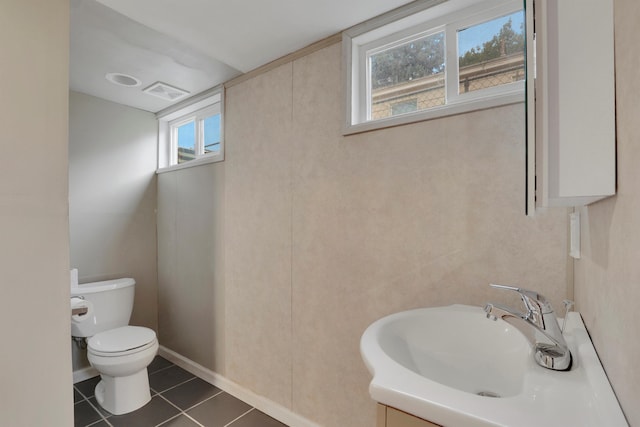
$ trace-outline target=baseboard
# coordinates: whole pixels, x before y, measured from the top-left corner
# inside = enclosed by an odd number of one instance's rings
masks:
[[[94,368],[90,366],[74,371],[73,372],[73,384],[92,378],[98,375],[99,375],[98,371]]]
[[[163,357],[184,369],[226,392],[263,412],[281,422],[291,427],[320,427],[319,425],[264,397],[256,394],[219,374],[214,372],[191,360],[161,345],[159,351],[159,355]]]

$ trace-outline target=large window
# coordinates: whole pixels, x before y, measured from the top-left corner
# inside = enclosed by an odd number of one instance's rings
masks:
[[[523,0],[423,0],[346,31],[343,38],[347,58],[348,106],[345,133],[352,133],[516,102],[524,102],[525,54],[525,37]]]
[[[224,160],[223,129],[222,90],[218,89],[211,94],[191,100],[165,111],[158,113],[159,125],[159,155],[158,168],[159,172]]]

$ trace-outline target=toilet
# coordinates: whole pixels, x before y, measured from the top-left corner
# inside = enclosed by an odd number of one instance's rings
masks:
[[[135,282],[130,278],[112,280],[82,284],[71,287],[71,305],[72,309],[71,326],[72,337],[87,338],[87,356],[90,363],[99,373],[101,378],[95,389],[95,397],[100,406],[112,414],[119,415],[137,410],[151,400],[148,378],[147,368],[158,352],[158,343],[155,332],[150,328],[128,325],[133,307]]]

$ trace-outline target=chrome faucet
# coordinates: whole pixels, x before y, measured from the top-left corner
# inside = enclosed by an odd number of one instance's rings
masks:
[[[568,370],[571,366],[571,354],[565,341],[554,312],[549,302],[541,295],[533,291],[511,286],[490,284],[491,287],[517,292],[523,301],[526,311],[519,312],[507,307],[491,303],[486,304],[484,309],[487,318],[495,321],[500,318],[516,327],[532,342],[535,351],[534,358],[539,365],[552,370]]]

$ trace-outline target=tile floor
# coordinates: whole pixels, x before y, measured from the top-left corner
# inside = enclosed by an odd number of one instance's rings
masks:
[[[157,356],[148,369],[152,399],[147,405],[132,413],[121,415],[113,415],[100,408],[94,396],[94,389],[100,378],[98,377],[74,384],[74,410],[76,427],[90,426],[95,427],[154,427],[158,426],[169,427],[286,427],[286,425],[274,419],[161,357]]]

